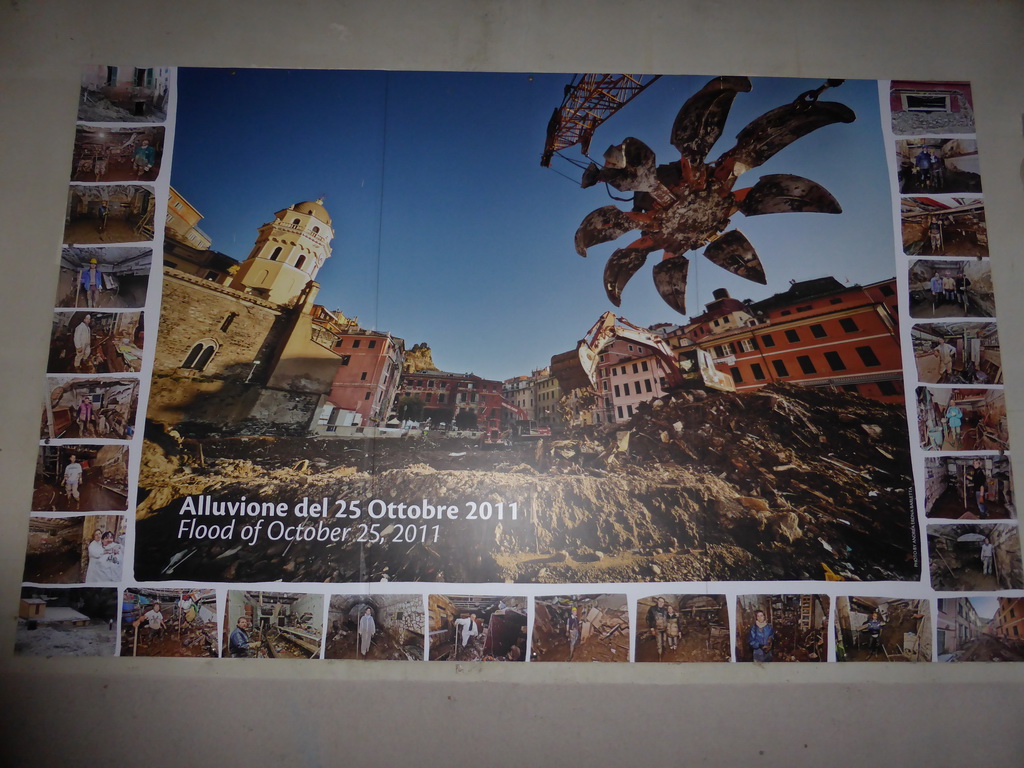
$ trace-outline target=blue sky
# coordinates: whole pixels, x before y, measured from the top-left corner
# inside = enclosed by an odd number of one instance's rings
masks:
[[[214,248],[241,260],[249,254],[258,227],[291,204],[323,195],[335,229],[332,257],[319,274],[319,302],[414,343],[428,342],[438,367],[501,380],[546,365],[551,355],[571,348],[603,311],[614,308],[603,293],[602,274],[607,256],[633,239],[632,233],[591,249],[587,260],[575,254],[572,237],[585,214],[612,202],[603,185],[581,190],[578,169],[556,157],[550,169],[539,166],[547,122],[572,75],[199,69],[181,69],[171,183],[205,216],[200,225],[212,238]],[[737,188],[753,185],[762,174],[791,173],[821,182],[842,204],[843,215],[789,214],[732,218],[758,251],[768,276],[768,287],[741,280],[692,252],[687,309],[697,315],[715,288],[726,287],[734,297],[758,300],[788,287],[789,282],[832,274],[844,281],[871,282],[895,275],[891,200],[874,81],[849,81],[822,97],[846,103],[858,114],[855,123],[831,125],[804,137],[740,179]],[[667,138],[680,105],[710,77],[663,77],[596,131],[591,154],[599,160],[606,147],[632,135],[653,147],[661,164],[679,158]],[[708,157],[715,160],[748,121],[823,81],[753,77],[753,91],[737,96],[722,139]],[[618,313],[641,325],[682,320],[654,291],[650,270],[661,256],[655,253],[626,287]]]

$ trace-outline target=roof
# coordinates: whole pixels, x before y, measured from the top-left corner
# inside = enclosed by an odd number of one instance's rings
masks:
[[[331,220],[330,216],[322,204],[322,198],[316,201],[309,201],[301,202],[293,206],[293,209],[299,212],[311,215],[320,220],[325,222],[331,226]]]

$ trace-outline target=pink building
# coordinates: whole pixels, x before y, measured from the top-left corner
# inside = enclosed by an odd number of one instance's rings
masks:
[[[383,426],[393,406],[404,359],[404,341],[385,333],[356,328],[337,336],[331,348],[340,359],[326,404],[334,409],[321,414],[321,423],[326,418],[326,424],[361,425]]]

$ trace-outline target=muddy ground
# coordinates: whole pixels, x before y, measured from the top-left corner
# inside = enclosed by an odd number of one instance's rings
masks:
[[[846,393],[775,385],[750,394],[686,393],[654,401],[625,425],[489,450],[470,441],[430,437],[357,441],[285,437],[188,437],[149,422],[140,478],[140,503],[137,515],[136,579],[144,580],[336,582],[407,581],[567,583],[740,580],[822,580],[828,571],[849,580],[917,580],[919,569],[906,422],[904,410]],[[350,528],[344,542],[260,541],[243,544],[239,532],[253,518],[242,518],[228,541],[179,539],[180,507],[187,496],[207,495],[216,501],[299,502],[302,498],[335,500],[393,503],[459,506],[460,520],[351,519],[305,520],[289,515],[284,524]],[[364,524],[377,523],[378,542],[356,542]],[[472,507],[490,503],[490,519],[466,519]],[[230,517],[200,517],[199,522],[225,523]]]

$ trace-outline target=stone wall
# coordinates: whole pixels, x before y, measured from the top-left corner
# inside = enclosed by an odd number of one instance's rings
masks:
[[[390,629],[397,642],[402,645],[421,639],[425,631],[425,619],[422,596],[417,595],[394,596],[395,602],[381,605],[378,616],[379,624]]]
[[[196,343],[205,339],[214,340],[219,348],[201,374],[206,378],[230,376],[248,377],[256,360],[265,366],[284,330],[285,321],[280,311],[268,303],[250,299],[237,292],[211,282],[165,270],[154,370],[155,375],[176,373]],[[234,315],[226,330],[221,330],[230,315]],[[257,370],[256,377],[270,373]]]

